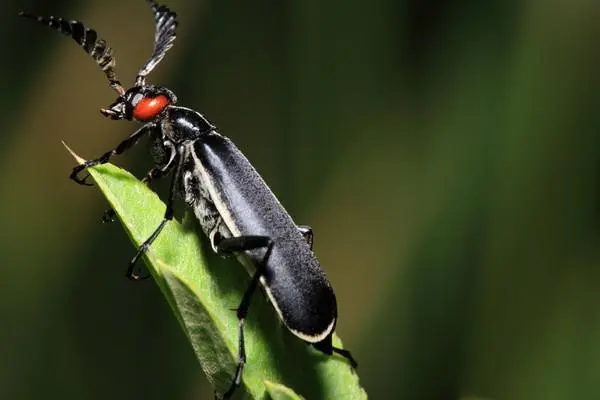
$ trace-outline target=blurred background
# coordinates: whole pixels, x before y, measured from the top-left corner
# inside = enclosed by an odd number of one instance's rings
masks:
[[[340,313],[338,332],[360,363],[360,379],[372,399],[600,399],[600,22],[600,4],[596,1],[507,0],[317,1],[215,1],[169,0],[166,4],[181,16],[177,43],[149,79],[174,89],[181,104],[201,111],[249,157],[298,223],[311,225],[315,232],[315,248],[336,290]],[[126,86],[152,51],[153,25],[150,11],[143,0],[10,0],[1,2],[0,33],[4,40],[1,70],[0,114],[4,124],[0,162],[0,256],[0,399],[211,399],[212,393],[178,325],[153,281],[134,284],[122,277],[134,249],[119,224],[99,224],[106,203],[97,189],[79,187],[66,179],[75,163],[59,141],[64,140],[84,158],[97,157],[136,129],[136,123],[105,120],[97,111],[115,99],[98,67],[73,42],[41,26],[15,17],[18,10],[82,20],[99,32],[116,51],[117,73]],[[114,161],[141,176],[151,163],[144,145]]]

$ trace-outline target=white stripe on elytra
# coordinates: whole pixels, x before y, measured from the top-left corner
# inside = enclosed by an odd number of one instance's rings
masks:
[[[336,320],[335,317],[332,321],[328,326],[323,332],[312,335],[306,334],[297,330],[293,329],[288,326],[276,301],[269,288],[265,283],[264,277],[260,276],[260,281],[263,286],[264,287],[268,297],[281,320],[292,333],[301,339],[307,342],[312,343],[316,343],[320,342],[329,336],[335,324]]]

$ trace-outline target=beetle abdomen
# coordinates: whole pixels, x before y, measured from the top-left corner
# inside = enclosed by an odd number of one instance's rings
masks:
[[[329,335],[334,329],[337,316],[337,305],[335,295],[329,282],[317,261],[305,245],[290,249],[290,243],[275,243],[275,245],[265,275],[261,281],[270,300],[285,325],[297,336],[303,340],[312,343],[319,342]],[[303,265],[290,265],[290,260],[295,261],[304,260],[308,262]],[[307,252],[306,257],[289,257],[290,253],[296,255]],[[283,257],[284,253],[287,257]]]

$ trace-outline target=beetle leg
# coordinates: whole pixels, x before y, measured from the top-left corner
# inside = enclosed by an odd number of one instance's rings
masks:
[[[267,248],[269,254],[265,253],[261,264],[265,262],[270,254],[270,249],[272,246],[272,240],[267,236],[261,236],[248,235],[244,236],[240,236],[227,238],[223,238],[219,240],[215,239],[216,243],[214,245],[218,254],[227,254],[246,251],[254,250],[262,248]]]
[[[348,360],[350,363],[353,369],[356,369],[358,365],[356,361],[353,357],[350,351],[332,346],[332,348],[333,352],[337,353]]]
[[[313,231],[311,227],[307,225],[298,225],[297,227],[300,232],[308,244],[311,250],[312,250],[313,246]]]
[[[149,277],[151,275],[141,276],[134,272],[134,268],[136,263],[143,254],[156,239],[163,229],[168,221],[172,220],[174,215],[173,205],[175,200],[176,188],[181,167],[181,163],[178,157],[172,157],[170,161],[163,169],[165,171],[171,169],[173,165],[177,164],[177,165],[174,175],[174,179],[171,180],[170,190],[165,212],[163,219],[159,225],[150,236],[149,238],[145,240],[129,263],[126,275],[130,280],[141,280]],[[172,151],[176,151],[173,147]]]
[[[261,248],[266,248],[262,261],[259,263],[250,283],[245,291],[239,306],[236,311],[239,324],[239,332],[238,353],[239,359],[234,378],[230,387],[224,394],[222,399],[229,399],[240,385],[243,371],[246,360],[244,333],[244,324],[249,308],[252,297],[258,285],[260,278],[264,274],[265,266],[270,256],[274,243],[269,237],[263,236],[240,236],[223,239],[216,244],[217,253],[232,253],[258,249]]]
[[[357,368],[357,363],[349,351],[345,349],[338,348],[333,346],[332,341],[332,334],[331,334],[320,342],[312,343],[313,346],[320,351],[330,356],[335,352],[345,358],[349,361],[353,369]]]
[[[153,125],[147,124],[136,131],[123,141],[115,148],[105,153],[98,158],[92,160],[88,160],[81,164],[73,168],[69,178],[79,184],[91,186],[91,184],[86,182],[89,175],[79,179],[79,173],[85,169],[101,164],[107,163],[112,156],[121,154],[126,150],[135,145],[142,136],[150,132]]]

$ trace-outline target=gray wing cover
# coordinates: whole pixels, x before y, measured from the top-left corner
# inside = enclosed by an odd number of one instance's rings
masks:
[[[324,332],[337,316],[337,311],[335,295],[319,263],[293,221],[263,180],[246,158],[229,139],[215,133],[204,136],[194,144],[195,155],[202,166],[205,181],[218,210],[234,236],[249,235],[260,235],[269,236],[274,242],[272,253],[268,261],[264,278],[287,327],[310,337]],[[255,263],[261,261],[265,250],[248,252],[248,256]]]

